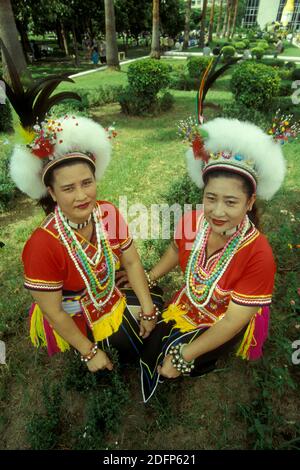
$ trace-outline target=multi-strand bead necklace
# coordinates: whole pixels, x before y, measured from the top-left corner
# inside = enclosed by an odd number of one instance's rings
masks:
[[[67,220],[58,205],[55,210],[55,221],[60,238],[75,266],[83,280],[90,298],[96,309],[100,309],[110,298],[114,290],[115,284],[115,266],[114,257],[108,241],[105,235],[105,230],[103,226],[99,205],[94,208],[92,215],[95,226],[97,243],[97,251],[95,257],[91,258],[85,252],[71,227],[69,226]],[[104,257],[106,271],[103,278],[99,281],[95,267],[96,268],[101,258],[102,252]]]
[[[203,216],[189,259],[185,275],[187,295],[192,304],[198,308],[205,307],[208,303],[218,282],[225,272],[228,266],[241,244],[249,227],[249,220],[247,214],[238,229],[229,239],[215,261],[209,272],[205,272],[203,268],[205,256],[205,252],[208,240],[211,230],[209,224]]]

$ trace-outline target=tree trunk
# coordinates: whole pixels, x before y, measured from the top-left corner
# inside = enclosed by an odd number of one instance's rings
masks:
[[[0,0],[0,36],[10,55],[14,62],[14,64],[20,77],[28,80],[31,78],[30,74],[27,68],[27,65],[23,50],[19,39],[14,16],[10,0]],[[4,79],[11,85],[11,80],[8,71],[4,55],[2,53],[3,73]]]
[[[118,49],[116,33],[115,17],[114,0],[104,0],[105,10],[105,16],[106,38],[106,52],[107,64],[110,69],[120,70],[118,55]]]
[[[62,35],[61,30],[61,25],[59,21],[57,21],[56,24],[56,29],[57,43],[60,49],[64,50],[64,44]]]
[[[77,40],[76,35],[76,31],[74,22],[72,22],[72,36],[73,42],[74,58],[75,66],[79,68],[80,62],[78,51]]]
[[[213,33],[214,21],[214,14],[215,0],[212,0],[211,9],[210,18],[209,31],[208,38],[208,42],[212,42]]]
[[[235,0],[234,9],[234,13],[233,22],[232,26],[231,37],[233,37],[235,31],[236,23],[238,8],[238,4],[239,0]]]
[[[151,50],[150,57],[157,59],[160,59],[160,27],[159,23],[160,19],[159,12],[159,0],[153,0],[153,5],[152,26],[152,37]]]
[[[65,32],[64,25],[62,21],[60,21],[61,29],[61,33],[63,41],[63,44],[66,56],[69,56],[69,52],[68,45]]]
[[[202,8],[200,32],[199,47],[202,48],[204,47],[205,37],[205,28],[206,20],[207,4],[208,0],[203,0],[203,4]]]
[[[228,15],[228,19],[226,31],[226,35],[228,38],[230,37],[231,23],[232,18],[233,14],[233,0],[230,0],[230,3]]]
[[[185,21],[184,35],[183,50],[186,50],[188,47],[189,42],[190,26],[191,8],[192,0],[187,0],[186,2]]]
[[[233,2],[230,0],[229,3],[228,19],[227,24],[225,36],[228,38],[230,37],[231,22],[232,16]]]
[[[230,1],[231,0],[227,0],[225,13],[223,25],[222,30],[222,36],[223,38],[226,32],[226,28],[228,20],[229,7]]]
[[[220,8],[219,13],[217,26],[216,33],[217,37],[220,37],[220,29],[222,16],[223,10],[223,0],[220,0]]]
[[[29,40],[27,30],[25,25],[24,27],[24,23],[19,20],[16,20],[16,25],[18,33],[19,32],[24,55],[27,62],[28,64],[28,53],[32,53],[32,51]]]

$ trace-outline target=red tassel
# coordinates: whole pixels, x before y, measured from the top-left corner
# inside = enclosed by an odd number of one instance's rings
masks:
[[[207,163],[209,159],[209,155],[205,149],[203,141],[200,135],[197,134],[192,142],[192,146],[195,159],[201,159],[206,163]]]

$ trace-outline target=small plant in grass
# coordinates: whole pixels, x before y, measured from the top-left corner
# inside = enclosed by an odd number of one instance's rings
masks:
[[[28,442],[32,450],[47,450],[55,448],[57,445],[60,432],[61,406],[61,392],[59,384],[49,384],[44,381],[42,389],[42,395],[44,408],[44,412],[35,412],[27,423],[26,428]]]
[[[107,439],[110,433],[117,433],[121,423],[121,420],[124,414],[124,408],[129,400],[129,396],[128,389],[124,381],[119,372],[118,359],[118,355],[116,351],[111,351],[110,355],[114,364],[114,369],[106,377],[106,383],[100,383],[90,391],[87,396],[86,413],[85,423],[82,428],[76,431],[74,448],[77,450],[96,450],[107,448]]]
[[[8,101],[6,100],[4,104],[0,103],[0,132],[12,132],[13,130],[13,122],[11,109]],[[2,88],[0,92],[2,92]]]
[[[209,57],[189,57],[187,61],[187,67],[189,75],[191,79],[196,79],[200,82],[205,71],[210,61]]]
[[[11,150],[11,146],[9,144],[5,145],[2,144],[2,148],[0,152],[0,212],[6,209],[17,193],[17,189],[10,177],[9,170],[9,159]]]

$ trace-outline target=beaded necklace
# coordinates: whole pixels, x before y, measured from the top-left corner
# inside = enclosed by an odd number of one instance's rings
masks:
[[[66,219],[59,206],[55,207],[55,221],[60,238],[75,266],[83,280],[90,298],[96,309],[100,309],[110,298],[114,290],[115,284],[115,263],[112,251],[108,241],[105,236],[105,230],[103,226],[101,214],[98,204],[93,210],[92,215],[96,230],[97,248],[96,256],[95,260],[91,259],[84,251],[74,232],[70,227]],[[99,280],[95,269],[100,260],[103,251],[106,272],[103,279]]]
[[[198,308],[206,306],[209,301],[219,280],[225,272],[228,266],[241,244],[249,227],[250,223],[247,214],[238,229],[229,239],[213,264],[208,273],[202,267],[204,263],[206,247],[211,230],[209,224],[203,216],[203,218],[196,237],[193,248],[191,252],[185,274],[186,288],[187,294],[189,299],[194,306]]]

